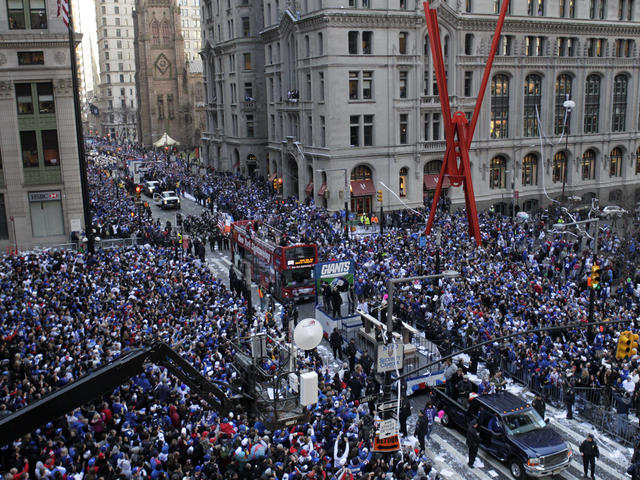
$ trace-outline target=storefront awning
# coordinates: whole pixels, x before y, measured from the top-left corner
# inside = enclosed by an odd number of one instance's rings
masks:
[[[327,190],[327,186],[326,183],[323,183],[318,191],[318,195],[321,196],[325,194]]]
[[[425,174],[424,177],[424,185],[427,190],[435,190],[437,185],[439,174]],[[448,176],[445,176],[442,183],[442,188],[450,188],[450,180]]]
[[[305,193],[311,195],[313,191],[313,181],[312,181],[310,182],[309,182],[305,189]]]
[[[373,182],[370,178],[365,180],[357,180],[351,181],[351,196],[355,197],[368,196],[375,194],[375,187]]]
[[[274,173],[270,175],[268,179],[270,181],[268,182],[273,182],[273,181],[276,177],[276,175],[278,174]]]

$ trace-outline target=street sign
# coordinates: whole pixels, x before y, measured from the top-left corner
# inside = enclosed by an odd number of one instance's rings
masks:
[[[376,452],[391,452],[395,451],[400,450],[399,436],[397,434],[385,438],[381,438],[376,436],[374,440],[373,451]]]
[[[384,402],[377,405],[377,410],[380,411],[386,411],[393,410],[397,409],[397,400],[391,400],[393,401]]]
[[[404,344],[378,344],[377,359],[377,372],[380,373],[391,371],[399,370],[403,368],[403,354]]]
[[[385,439],[391,436],[398,434],[397,428],[397,424],[395,419],[385,420],[380,422],[378,438]]]

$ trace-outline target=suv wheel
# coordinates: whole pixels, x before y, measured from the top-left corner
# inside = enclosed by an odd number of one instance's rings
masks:
[[[509,469],[514,479],[521,480],[525,479],[523,464],[519,460],[515,458],[511,458],[509,461]]]

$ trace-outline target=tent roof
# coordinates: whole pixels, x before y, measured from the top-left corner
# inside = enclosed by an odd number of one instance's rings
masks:
[[[157,141],[152,144],[156,147],[160,147],[167,146],[179,145],[181,144],[172,138],[165,132]]]

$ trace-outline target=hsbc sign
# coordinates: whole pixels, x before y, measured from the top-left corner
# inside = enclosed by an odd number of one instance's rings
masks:
[[[45,191],[43,192],[29,192],[29,201],[32,202],[57,201],[61,199],[61,191]]]

